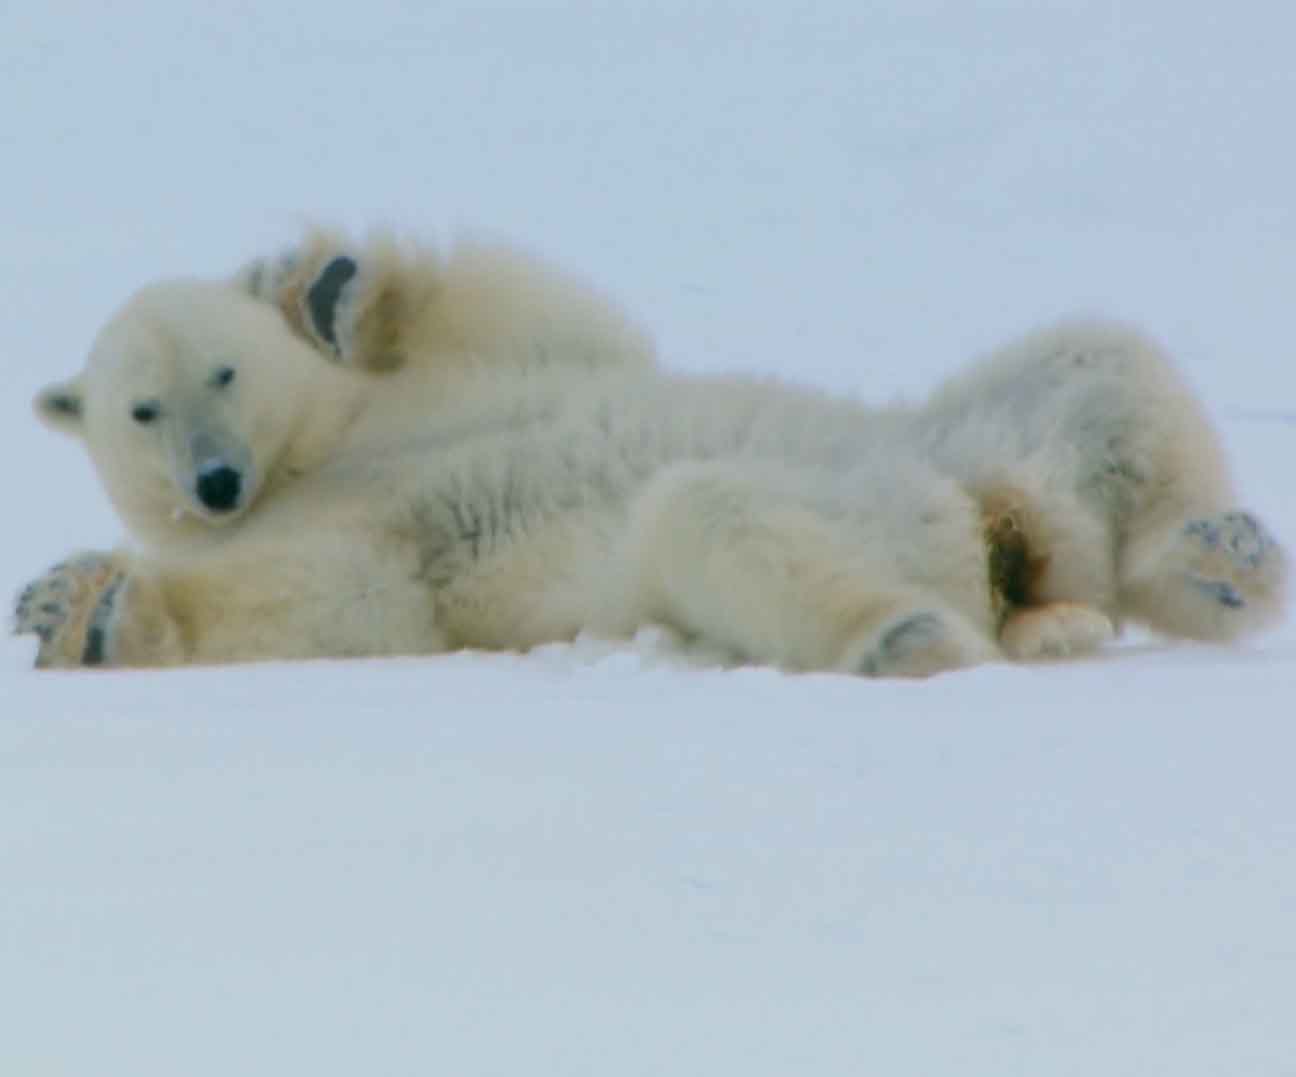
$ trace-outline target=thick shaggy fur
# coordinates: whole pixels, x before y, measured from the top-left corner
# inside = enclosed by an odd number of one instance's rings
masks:
[[[462,647],[521,649],[588,631],[622,636],[655,622],[729,651],[739,661],[876,675],[924,675],[1002,658],[1031,659],[1092,651],[1128,618],[1175,636],[1226,641],[1269,624],[1282,610],[1286,558],[1254,516],[1238,510],[1216,437],[1193,396],[1158,349],[1132,330],[1103,324],[1067,325],[1029,336],[950,381],[922,407],[878,410],[765,380],[683,378],[660,371],[644,338],[604,301],[546,268],[507,252],[468,248],[444,258],[383,241],[358,250],[321,234],[284,259],[252,263],[231,282],[170,281],[144,288],[103,330],[80,377],[42,392],[37,409],[48,422],[81,437],[141,551],[81,555],[54,567],[19,598],[18,628],[41,636],[40,666],[151,666],[328,656],[426,654]]]

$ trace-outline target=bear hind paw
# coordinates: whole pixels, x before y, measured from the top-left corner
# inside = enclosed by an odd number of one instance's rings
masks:
[[[1000,643],[1007,655],[1017,661],[1029,661],[1068,658],[1092,653],[1116,636],[1111,619],[1095,608],[1077,603],[1058,602],[1045,605],[1015,610],[1006,619],[1000,633]]]
[[[1271,602],[1282,587],[1285,566],[1281,548],[1262,523],[1252,513],[1231,511],[1214,516],[1190,520],[1182,528],[1173,558],[1178,562],[1182,578],[1193,593],[1220,611],[1245,611],[1252,603],[1265,604]]]

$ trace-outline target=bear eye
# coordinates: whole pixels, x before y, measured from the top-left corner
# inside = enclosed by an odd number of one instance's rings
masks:
[[[226,366],[218,368],[211,378],[212,385],[218,388],[223,388],[231,384],[235,378],[236,371],[231,367]]]
[[[154,401],[149,401],[134,405],[131,411],[131,417],[139,424],[146,425],[156,420],[160,413],[160,405]]]

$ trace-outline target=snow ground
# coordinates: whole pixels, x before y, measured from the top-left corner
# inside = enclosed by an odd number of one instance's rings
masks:
[[[644,1075],[1296,1075],[1296,784],[1292,780],[1296,623],[1233,651],[1134,641],[1106,660],[1045,669],[988,668],[915,685],[695,669],[664,646],[548,648],[538,654],[144,674],[33,675],[30,640],[0,642],[0,1073],[23,1077],[269,1074]],[[921,390],[966,357],[1059,313],[1098,310],[1137,320],[1163,339],[1216,406],[1251,504],[1296,545],[1296,389],[1288,311],[1296,267],[1290,6],[1032,0],[755,2],[330,4],[307,9],[225,2],[92,4],[61,0],[1,11],[5,239],[0,446],[12,463],[2,592],[73,548],[111,545],[118,530],[78,451],[36,427],[27,404],[36,387],[76,368],[92,330],[137,282],[166,273],[219,271],[292,236],[301,219],[408,225],[431,235],[480,226],[534,246],[622,296],[682,368],[772,370],[877,400]]]

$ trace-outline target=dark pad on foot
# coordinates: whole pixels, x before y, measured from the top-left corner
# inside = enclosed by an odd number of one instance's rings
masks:
[[[923,611],[908,616],[893,624],[884,631],[877,643],[874,651],[863,658],[858,671],[867,676],[877,676],[885,673],[892,663],[902,660],[909,654],[937,643],[946,633],[946,626],[939,614]]]
[[[337,350],[338,346],[335,324],[338,302],[343,289],[356,276],[358,269],[356,260],[344,255],[335,258],[327,264],[308,291],[307,296],[307,306],[314,328],[319,337]]]

